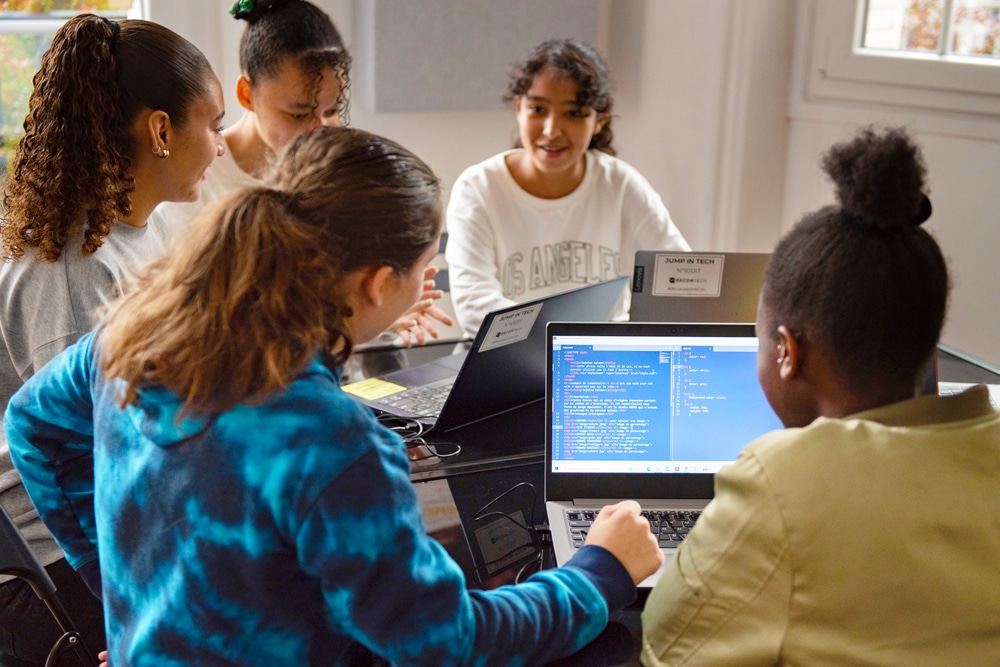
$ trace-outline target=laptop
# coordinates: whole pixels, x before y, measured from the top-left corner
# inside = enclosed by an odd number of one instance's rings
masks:
[[[770,257],[770,253],[678,253],[640,250],[636,253],[631,300],[630,320],[637,322],[754,322],[761,285]]]
[[[545,501],[557,564],[563,565],[584,542],[586,525],[603,505],[631,498],[641,503],[669,560],[714,494],[714,473],[734,461],[743,447],[760,435],[784,427],[770,407],[757,381],[757,341],[752,324],[594,323],[553,323],[549,323],[546,368]],[[663,568],[639,586],[652,587]]]
[[[628,281],[627,275],[608,281],[591,284],[569,291],[492,312],[486,316],[467,352],[444,356],[422,365],[391,372],[380,377],[344,385],[343,389],[380,413],[418,421],[439,433],[449,431],[542,400],[545,389],[545,325],[551,320],[605,321],[609,319]]]

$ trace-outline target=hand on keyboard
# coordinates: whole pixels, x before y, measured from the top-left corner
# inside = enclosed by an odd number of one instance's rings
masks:
[[[596,517],[587,535],[586,544],[591,544],[605,548],[618,558],[637,584],[655,572],[664,561],[664,556],[659,547],[658,542],[651,532],[649,522],[640,514],[641,508],[636,501],[626,500],[613,505],[605,506]]]

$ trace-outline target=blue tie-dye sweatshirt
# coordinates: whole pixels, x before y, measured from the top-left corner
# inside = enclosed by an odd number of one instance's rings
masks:
[[[120,410],[115,402],[121,383],[104,381],[98,369],[94,336],[90,334],[47,365],[13,397],[4,420],[14,459],[37,509],[77,569],[100,562],[112,666],[204,664],[344,664],[347,647],[355,640],[397,665],[535,665],[569,653],[598,636],[610,613],[635,599],[635,589],[622,564],[603,548],[587,546],[565,567],[536,574],[528,582],[487,592],[466,590],[462,571],[424,530],[403,443],[339,388],[337,376],[316,360],[283,391],[258,406],[241,406],[213,417],[176,419],[180,405],[174,395],[162,389],[143,390],[137,403]]]

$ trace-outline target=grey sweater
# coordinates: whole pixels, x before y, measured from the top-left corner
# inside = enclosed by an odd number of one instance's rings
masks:
[[[162,224],[152,223],[140,228],[119,223],[115,225],[101,247],[88,257],[81,254],[82,232],[68,242],[59,259],[53,263],[37,261],[31,252],[17,261],[0,264],[0,408],[4,409],[14,392],[52,358],[93,328],[101,307],[117,297],[144,265],[165,253],[166,235]],[[12,517],[43,565],[48,565],[62,558],[63,554],[39,519],[12,464],[8,445],[0,429],[0,503]],[[1,582],[11,577],[0,577]]]

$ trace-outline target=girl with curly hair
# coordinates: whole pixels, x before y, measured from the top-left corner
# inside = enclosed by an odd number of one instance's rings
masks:
[[[206,168],[223,150],[219,135],[223,106],[220,84],[203,54],[186,40],[160,25],[140,20],[109,21],[88,13],[70,19],[55,35],[37,73],[21,140],[5,185],[0,276],[0,400],[3,406],[18,387],[61,351],[93,327],[95,310],[116,296],[140,266],[164,254],[165,230],[146,221],[151,212],[162,200],[196,200]],[[91,641],[103,641],[103,628],[98,601],[69,592],[80,588],[78,579],[40,523],[11,464],[6,441],[0,442],[0,500],[56,583],[63,599],[91,609],[72,610]],[[20,664],[42,664],[58,632],[44,606],[18,580],[0,584],[0,633],[14,637],[0,643],[0,664],[16,657]]]
[[[319,126],[339,126],[346,121],[351,57],[336,27],[324,10],[305,0],[240,0],[229,9],[234,18],[247,23],[238,47],[241,72],[236,84],[236,98],[243,110],[242,116],[222,133],[228,151],[207,172],[201,196],[196,203],[165,203],[156,209],[152,218],[165,220],[171,230],[183,229],[208,204],[218,200],[243,187],[259,186],[275,155],[294,138]],[[443,295],[430,283],[416,306],[390,328],[400,334],[405,344],[425,342],[426,336],[437,337],[435,319],[451,325],[450,318],[432,304]]]
[[[583,285],[631,273],[637,249],[688,251],[690,247],[673,222],[659,195],[638,171],[615,156],[611,130],[613,101],[607,68],[601,56],[589,45],[573,38],[542,42],[525,60],[512,68],[504,101],[513,104],[519,133],[515,147],[467,169],[454,183],[447,211],[448,246],[446,254],[450,270],[452,295],[461,327],[473,335],[488,312]],[[622,298],[615,316],[622,319],[628,312],[627,292]]]
[[[322,127],[292,141],[265,185],[240,191],[196,219],[178,247],[112,308],[100,327],[40,372],[12,400],[5,426],[33,500],[74,564],[101,561],[112,665],[216,664],[243,665],[374,664],[372,653],[395,665],[540,665],[579,649],[602,631],[610,617],[636,597],[635,583],[657,569],[663,557],[635,501],[602,510],[579,553],[561,568],[543,571],[518,585],[487,592],[468,590],[461,568],[425,530],[403,441],[339,386],[343,362],[354,346],[377,335],[412,303],[421,290],[424,270],[436,252],[442,223],[439,181],[421,159],[390,140],[355,129]]]

